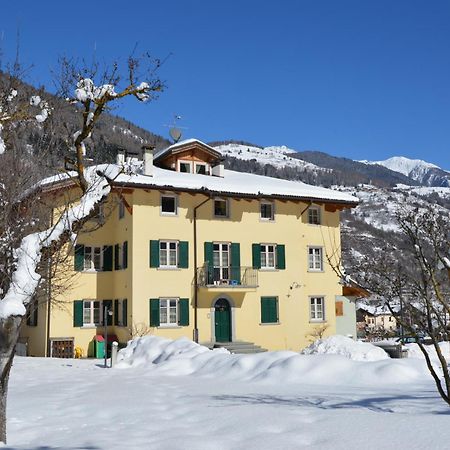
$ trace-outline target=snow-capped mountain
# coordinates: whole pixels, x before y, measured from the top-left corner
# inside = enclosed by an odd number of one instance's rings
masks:
[[[342,158],[338,158],[319,152],[298,152],[283,146],[276,146],[263,148],[245,144],[227,143],[215,147],[225,155],[225,163],[234,170],[257,173],[283,178],[298,180],[313,184],[322,184],[357,196],[360,200],[360,206],[351,210],[342,211],[342,238],[344,265],[349,269],[357,267],[363,258],[372,257],[381,250],[380,242],[393,248],[400,248],[401,232],[396,220],[397,211],[413,208],[429,208],[431,204],[445,215],[450,215],[450,184],[444,183],[450,175],[438,167],[423,161],[416,161],[398,157],[387,161],[371,162],[364,161],[358,162]],[[443,178],[432,180],[432,175],[437,173]],[[439,181],[438,186],[428,186]]]
[[[450,172],[446,171],[435,165],[419,159],[411,159],[401,156],[397,156],[381,161],[360,161],[360,162],[371,165],[377,165],[385,167],[391,170],[405,175],[427,186],[450,186]]]
[[[302,169],[306,169],[312,171],[317,171],[328,172],[331,170],[316,166],[316,165],[303,160],[292,157],[298,152],[285,146],[272,146],[263,148],[259,147],[234,143],[228,143],[230,144],[221,145],[214,147],[225,156],[229,156],[244,160],[254,160],[260,164],[270,164],[275,167],[280,168],[289,167]]]

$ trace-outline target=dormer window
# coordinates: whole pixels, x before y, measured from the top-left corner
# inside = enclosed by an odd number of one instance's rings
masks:
[[[202,162],[196,162],[194,163],[195,167],[195,173],[198,174],[206,175],[209,172],[207,164]]]
[[[179,172],[188,173],[192,173],[192,162],[190,161],[184,161],[180,160],[179,162],[178,160],[178,166]]]

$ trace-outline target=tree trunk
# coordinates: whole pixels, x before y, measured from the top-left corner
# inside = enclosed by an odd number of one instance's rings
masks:
[[[6,412],[7,396],[9,376],[15,351],[16,344],[18,340],[22,317],[15,316],[0,320],[0,443],[6,443]]]

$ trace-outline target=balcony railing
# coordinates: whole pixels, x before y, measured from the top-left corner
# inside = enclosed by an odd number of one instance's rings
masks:
[[[218,288],[254,288],[258,287],[258,270],[251,267],[232,267],[234,266],[226,267],[211,267],[206,265],[197,269],[197,283],[199,287]]]

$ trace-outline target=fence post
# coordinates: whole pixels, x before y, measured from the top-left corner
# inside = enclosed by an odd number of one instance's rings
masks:
[[[117,359],[118,347],[118,342],[114,341],[112,344],[111,355],[111,367],[113,367],[116,363]]]

